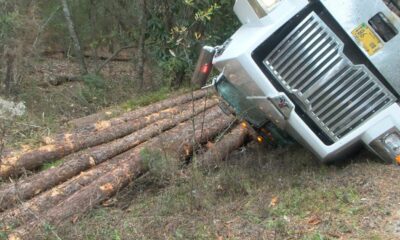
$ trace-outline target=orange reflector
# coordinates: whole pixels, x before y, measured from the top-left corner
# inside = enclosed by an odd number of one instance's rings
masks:
[[[400,166],[400,156],[399,154],[396,158],[397,165],[398,163]]]
[[[257,140],[260,144],[261,143],[264,141],[263,137],[259,136],[258,135]]]

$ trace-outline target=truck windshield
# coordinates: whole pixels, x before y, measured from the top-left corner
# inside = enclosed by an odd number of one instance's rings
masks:
[[[260,127],[267,122],[266,116],[256,105],[253,100],[248,100],[245,94],[238,89],[232,84],[224,77],[218,82],[216,87],[218,92],[223,99],[235,110],[237,117],[241,119],[245,119],[255,126]]]

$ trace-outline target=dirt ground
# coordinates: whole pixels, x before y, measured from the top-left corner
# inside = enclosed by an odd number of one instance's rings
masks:
[[[285,149],[268,149],[254,142],[235,153],[225,162],[212,169],[203,170],[192,165],[185,169],[165,172],[152,172],[133,183],[116,197],[108,201],[78,221],[54,228],[39,237],[46,239],[61,239],[244,239],[395,239],[400,239],[400,188],[396,186],[400,179],[399,168],[389,165],[384,165],[371,153],[363,151],[339,166],[328,166],[320,164],[311,153],[298,145]]]

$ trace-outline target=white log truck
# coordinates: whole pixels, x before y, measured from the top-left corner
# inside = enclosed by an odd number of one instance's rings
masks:
[[[248,121],[266,141],[281,140],[283,131],[309,149],[325,163],[336,161],[352,153],[364,145],[386,162],[400,164],[400,33],[400,19],[388,6],[389,1],[373,0],[236,0],[234,10],[242,25],[233,36],[219,47],[203,47],[193,79],[194,82],[205,84],[212,67],[217,68],[221,74],[213,80],[213,84],[225,104],[238,116]],[[396,6],[400,1],[393,0],[392,5]]]

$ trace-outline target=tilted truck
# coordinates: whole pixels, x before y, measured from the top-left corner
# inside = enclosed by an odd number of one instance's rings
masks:
[[[234,10],[242,25],[223,45],[215,47],[203,47],[192,81],[204,84],[213,66],[219,70],[220,76],[213,78],[213,84],[226,106],[239,117],[248,121],[266,141],[275,141],[285,139],[285,133],[309,149],[325,163],[336,161],[365,146],[386,162],[400,164],[400,23],[396,10],[400,1],[361,0],[236,0]]]

